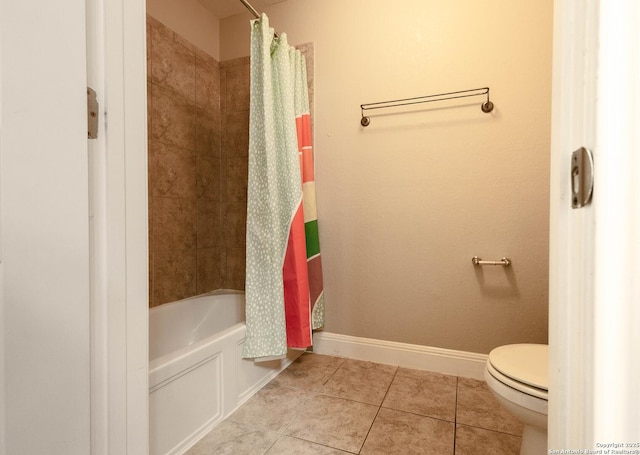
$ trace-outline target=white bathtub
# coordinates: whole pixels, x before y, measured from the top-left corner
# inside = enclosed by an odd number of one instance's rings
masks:
[[[150,310],[149,333],[149,397],[150,455],[173,455],[182,454],[203,436],[292,362],[301,352],[292,350],[286,360],[256,363],[240,358],[245,338],[244,311],[244,292],[220,290],[192,298],[155,307]]]

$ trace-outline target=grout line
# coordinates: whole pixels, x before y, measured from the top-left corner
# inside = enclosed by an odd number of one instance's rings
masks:
[[[382,404],[383,404],[395,379],[397,376],[399,369],[399,367],[396,367],[396,369],[387,389],[380,403],[379,408],[382,408]]]
[[[284,435],[282,434],[280,434],[273,442],[263,453],[262,455],[267,455],[269,452],[273,447]]]
[[[372,428],[378,416],[380,411],[382,408],[382,404],[386,398],[390,389],[392,384],[396,377],[399,369],[400,368],[396,366],[395,372],[379,405],[376,414],[373,419],[365,437],[358,451],[358,454],[361,453],[362,449],[368,438]]]
[[[331,373],[323,383],[322,385],[323,389],[329,381],[334,377],[338,370],[342,367],[344,363],[344,359],[342,359],[342,361],[340,363],[333,372],[334,373]]]
[[[455,455],[456,449],[457,424],[458,396],[459,377],[456,376],[456,396],[454,414],[454,423],[453,444],[453,455]]]
[[[379,406],[382,408],[394,411],[401,413],[408,414],[419,417],[429,419],[435,420],[447,423],[452,423],[455,425],[454,421],[447,420],[446,418],[442,418],[428,415],[420,414],[415,412],[398,409],[389,407]],[[363,403],[366,404],[368,403]]]
[[[522,434],[518,435],[504,431],[497,430],[483,427],[477,425],[465,424],[461,424],[463,423],[459,424],[466,427],[479,429],[485,431],[489,431],[489,432],[501,434],[520,438],[522,437]]]
[[[347,453],[357,455],[357,453],[356,452],[352,452],[344,449],[340,449],[323,443],[315,442],[310,440],[295,436],[287,435],[282,435],[290,438],[320,446],[328,448],[334,450],[338,450]]]

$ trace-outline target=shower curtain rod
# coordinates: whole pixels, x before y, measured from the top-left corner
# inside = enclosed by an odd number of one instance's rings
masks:
[[[240,1],[252,14],[256,19],[260,19],[262,17],[261,16],[255,8],[246,0],[240,0]],[[276,38],[278,37],[278,33],[274,31],[274,34]]]
[[[258,12],[248,1],[244,0],[240,0],[243,5],[253,14],[256,19],[258,19],[260,18],[260,14]]]

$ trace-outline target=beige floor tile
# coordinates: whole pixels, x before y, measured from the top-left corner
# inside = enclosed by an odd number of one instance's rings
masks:
[[[389,455],[393,454],[412,455],[452,455],[454,440],[454,423],[398,411],[382,408],[375,420],[371,430],[360,453],[364,455]]]
[[[286,427],[294,418],[298,412],[311,397],[310,393],[275,384],[269,383],[231,415],[229,419],[240,423],[257,426],[273,431],[282,432]]]
[[[372,424],[378,410],[377,406],[322,395],[318,395],[308,402],[285,431],[287,435],[346,451],[357,453],[360,449]]]
[[[482,454],[502,455],[519,453],[522,425],[501,407],[484,382],[436,373],[308,353],[302,356],[189,451],[187,455],[337,455],[361,453],[365,455],[453,454],[454,420],[458,423],[455,433],[455,455]]]
[[[376,405],[381,405],[398,367],[362,361],[345,359],[342,364],[326,383],[322,389],[321,393],[328,395]]]
[[[343,358],[315,354],[311,353],[306,353],[301,356],[271,382],[293,388],[310,391],[320,391],[323,386],[326,382],[335,372],[343,362]]]
[[[435,381],[430,377],[411,377],[396,375],[383,402],[383,407],[417,414],[453,422],[455,421],[456,395],[456,387],[439,381]]]
[[[457,425],[456,430],[455,455],[473,455],[480,454],[503,455],[518,455],[520,450],[521,438],[513,435],[472,427],[461,425]]]
[[[278,433],[251,426],[227,420],[217,425],[214,429],[189,450],[185,455],[264,455],[280,435]]]
[[[271,448],[266,455],[347,455],[350,453],[322,445],[286,436],[282,436]]]
[[[458,387],[457,410],[457,423],[520,436],[522,432],[523,425],[500,405],[484,381],[464,378],[459,378]]]

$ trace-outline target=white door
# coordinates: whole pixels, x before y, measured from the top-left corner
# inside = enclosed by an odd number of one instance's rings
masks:
[[[2,214],[2,267],[4,424],[2,454],[88,454],[90,445],[90,342],[88,190],[86,95],[85,0],[44,1],[3,0],[0,5],[1,111],[0,125]]]
[[[144,0],[0,0],[0,454],[144,455],[147,451],[147,363],[147,250],[145,14]],[[88,147],[86,91],[87,79],[100,92],[100,138]]]
[[[640,3],[633,0],[615,2],[555,0],[553,104],[551,174],[550,334],[549,449],[605,449],[603,444],[631,444],[639,442],[640,430],[640,334],[640,267],[637,260],[640,254],[640,194],[633,182],[640,182],[640,33]],[[583,208],[571,209],[571,153],[582,145],[592,150],[595,164],[593,202]]]

